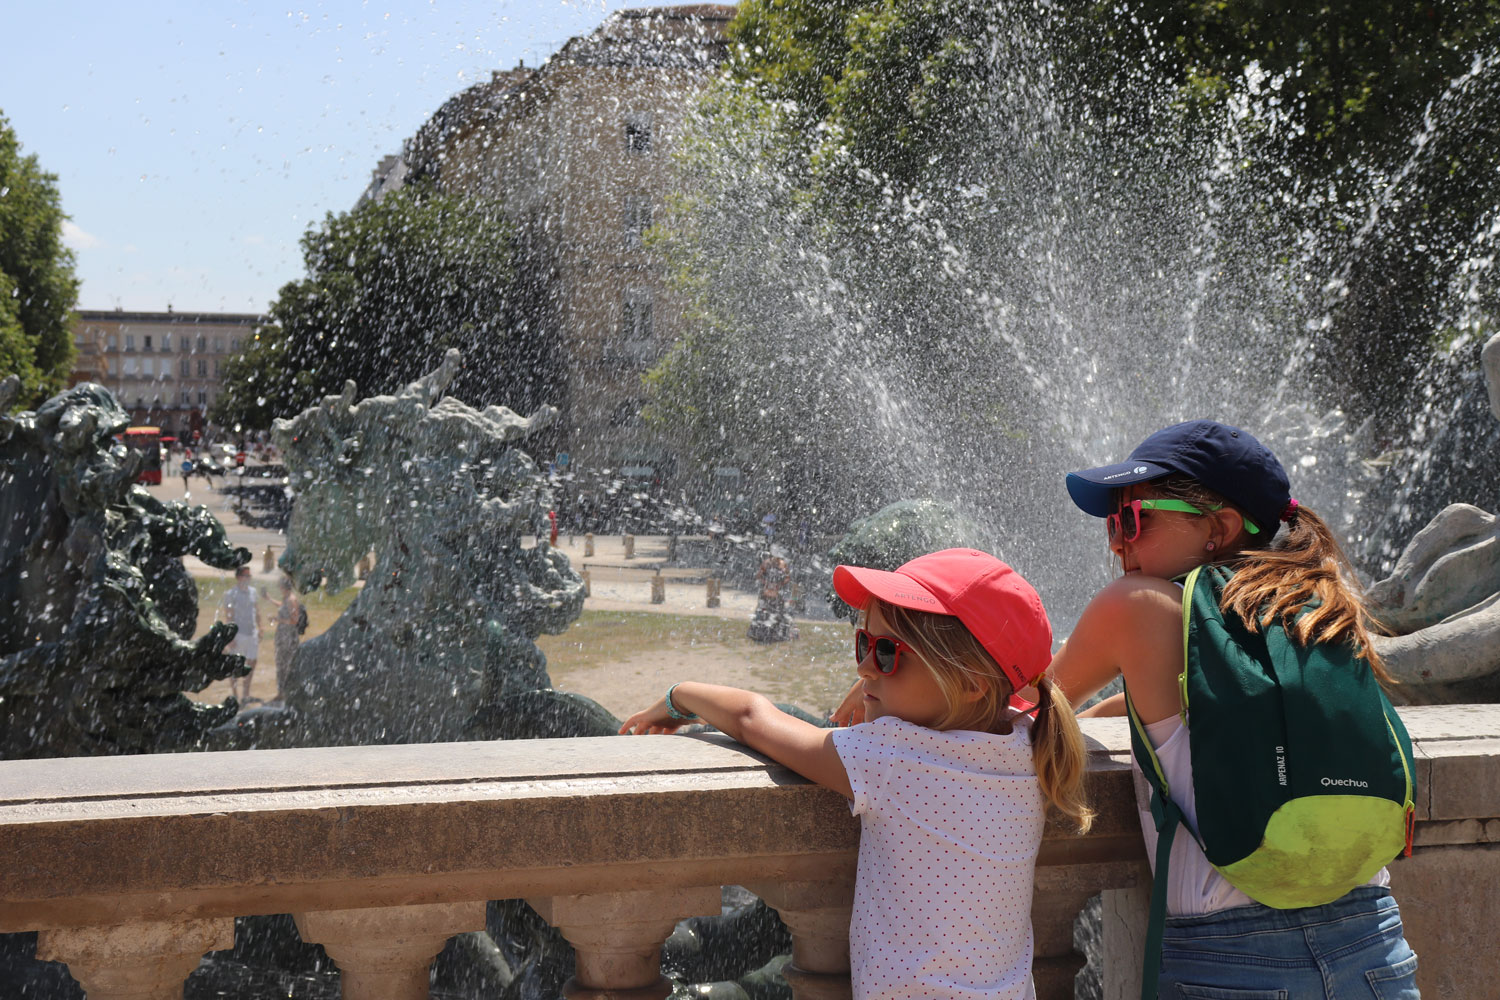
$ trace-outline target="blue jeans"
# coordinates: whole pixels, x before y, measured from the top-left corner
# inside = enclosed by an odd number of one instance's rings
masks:
[[[1405,940],[1397,904],[1386,888],[1361,886],[1331,904],[1284,911],[1257,904],[1238,907],[1208,915],[1168,918],[1164,932],[1159,1000],[1393,1000],[1419,1000],[1415,977],[1418,959]]]

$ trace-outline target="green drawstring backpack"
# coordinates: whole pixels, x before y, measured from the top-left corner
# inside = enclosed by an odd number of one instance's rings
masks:
[[[1209,861],[1227,881],[1258,902],[1281,910],[1329,903],[1367,882],[1399,853],[1410,854],[1415,788],[1410,738],[1370,668],[1348,645],[1300,645],[1278,621],[1253,634],[1237,616],[1222,613],[1219,597],[1233,572],[1221,566],[1204,566],[1187,575],[1183,594],[1185,667],[1180,679],[1184,723],[1188,728],[1197,818],[1194,835]],[[1156,998],[1170,850],[1182,812],[1169,796],[1166,777],[1126,690],[1133,753],[1152,789],[1151,810],[1158,837],[1142,999]]]

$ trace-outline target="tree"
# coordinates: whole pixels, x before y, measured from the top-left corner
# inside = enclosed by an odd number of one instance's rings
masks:
[[[76,356],[71,333],[71,315],[77,300],[78,282],[73,272],[75,255],[62,244],[62,225],[65,219],[56,185],[57,176],[42,171],[35,155],[22,156],[20,143],[6,119],[0,113],[0,373],[19,375],[23,383],[17,406],[31,409],[63,388]]]
[[[329,214],[321,226],[309,229],[302,239],[306,276],[284,285],[269,311],[269,321],[242,356],[230,361],[213,419],[228,426],[267,427],[275,417],[290,417],[353,379],[364,396],[396,390],[436,367],[447,347],[457,347],[464,353],[464,371],[454,383],[452,393],[474,406],[499,403],[524,411],[537,406],[557,384],[551,346],[534,335],[517,280],[514,234],[495,201],[448,195],[423,187],[407,188],[343,214]]]
[[[1216,128],[1236,102],[1247,109],[1252,123],[1242,150],[1244,172],[1257,176],[1261,204],[1278,206],[1284,239],[1303,232],[1301,255],[1314,262],[1339,261],[1339,272],[1322,276],[1331,296],[1307,303],[1315,321],[1324,312],[1329,321],[1314,345],[1314,375],[1331,388],[1330,400],[1360,417],[1375,413],[1390,434],[1405,417],[1406,387],[1418,382],[1454,317],[1444,313],[1441,292],[1464,268],[1476,240],[1483,242],[1500,198],[1500,95],[1500,7],[1489,0],[1337,0],[1316,4],[1285,0],[1090,0],[1078,9],[1095,31],[1069,33],[1080,49],[1111,51],[1104,76],[1118,76],[1124,66],[1147,64],[1176,90],[1187,117]],[[1127,94],[1126,88],[1098,86],[1095,95]]]

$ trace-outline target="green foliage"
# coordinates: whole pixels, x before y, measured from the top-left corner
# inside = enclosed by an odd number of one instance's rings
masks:
[[[847,357],[813,356],[828,334],[798,327],[822,287],[838,305],[824,326],[862,329],[854,349],[931,361],[902,383],[927,409],[922,420],[998,438],[1032,405],[1011,386],[1028,347],[1095,359],[1108,347],[1073,336],[1133,339],[1131,323],[1170,329],[1191,314],[1203,352],[1281,350],[1311,325],[1320,330],[1298,362],[1323,404],[1402,421],[1407,388],[1433,356],[1434,330],[1460,322],[1434,305],[1459,280],[1500,203],[1500,3],[1343,0],[1313,5],[1281,0],[745,0],[732,24],[728,82],[710,92],[682,158],[684,195],[664,225],[680,284],[697,293],[696,327],[648,377],[652,414],[705,463],[733,449],[766,457],[801,484],[858,436],[827,425],[862,419],[841,396]],[[1083,287],[1102,271],[1123,275],[1135,269],[1134,286]],[[1194,300],[1195,258],[1214,262],[1200,302]],[[1049,289],[1056,316],[1037,306],[1036,279],[1055,282]],[[1025,343],[1028,329],[1066,338],[1052,348]],[[805,418],[818,424],[822,443],[797,444]],[[1094,226],[1112,260],[1074,236]],[[984,323],[1004,328],[1005,345],[987,343],[977,330]],[[1142,400],[1165,391],[1141,367]],[[1069,294],[1096,299],[1070,315]],[[826,410],[808,401],[840,397]],[[943,389],[962,383],[965,400]]]
[[[22,390],[16,405],[31,409],[63,388],[75,357],[70,323],[78,292],[73,253],[62,244],[63,213],[54,175],[42,171],[35,155],[22,156],[20,142],[4,116],[0,114],[0,377],[15,373],[22,378]]]
[[[872,2],[783,2],[779,0],[745,0],[732,24],[730,72],[734,79],[753,84],[762,100],[783,105],[787,113],[784,141],[805,145],[824,171],[852,167],[902,185],[919,184],[942,172],[941,165],[962,153],[966,134],[984,112],[992,65],[987,55],[1008,11],[978,0],[876,0]]]
[[[229,362],[214,419],[229,426],[267,427],[273,418],[292,416],[326,396],[340,392],[346,379],[355,380],[363,396],[395,391],[434,369],[450,346],[464,351],[464,370],[452,386],[453,394],[476,406],[498,401],[519,410],[534,405],[553,383],[546,378],[550,361],[546,347],[528,335],[514,276],[513,232],[494,201],[407,188],[343,214],[331,214],[302,238],[306,276],[284,285],[269,311],[269,322],[244,355]]]

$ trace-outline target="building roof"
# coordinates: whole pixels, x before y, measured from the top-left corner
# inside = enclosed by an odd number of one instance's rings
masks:
[[[77,317],[84,322],[127,322],[202,325],[218,324],[233,325],[250,325],[264,323],[268,317],[260,314],[175,312],[129,312],[121,310],[75,310]]]

